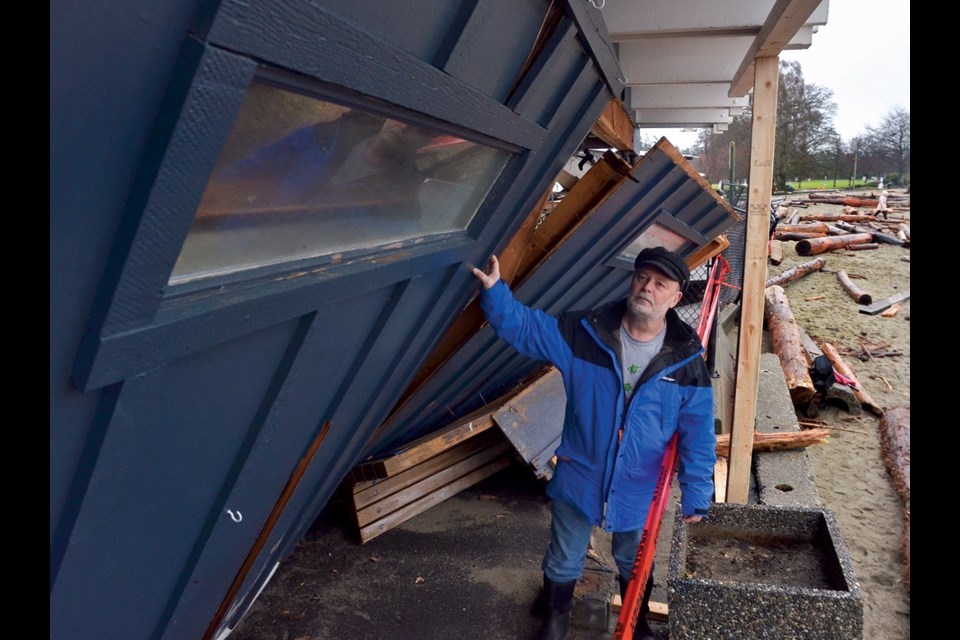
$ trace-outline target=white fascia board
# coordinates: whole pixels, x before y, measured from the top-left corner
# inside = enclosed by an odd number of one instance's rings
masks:
[[[654,124],[664,126],[688,126],[688,123],[729,123],[733,121],[727,109],[719,108],[691,108],[689,109],[655,109],[635,110],[635,119],[638,125],[649,125]]]
[[[714,32],[736,33],[755,35],[766,21],[778,0],[605,0],[601,12],[612,41],[619,42],[651,37],[656,38]],[[827,23],[829,0],[823,0],[806,21],[807,25],[822,25]]]
[[[629,109],[726,107],[744,107],[749,105],[749,96],[731,98],[727,95],[730,87],[728,82],[718,82],[714,83],[666,84],[629,85],[625,101]]]
[[[720,133],[724,131],[728,130],[728,124],[724,123],[717,123],[713,125],[713,133]]]
[[[816,27],[808,26],[803,26],[783,49],[789,50],[800,50],[809,48],[813,43],[813,34],[817,31]]]
[[[731,82],[744,58],[754,41],[754,36],[730,36],[721,38],[685,38],[633,41],[619,44],[619,63],[628,84],[698,83]]]

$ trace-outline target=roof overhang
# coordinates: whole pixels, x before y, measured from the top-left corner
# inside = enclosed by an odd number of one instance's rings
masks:
[[[778,56],[783,50],[809,48],[819,26],[826,24],[829,0],[646,0],[604,0],[597,4],[617,54],[625,85],[624,106],[639,128],[711,128],[722,131],[748,105],[753,86],[755,58]]]

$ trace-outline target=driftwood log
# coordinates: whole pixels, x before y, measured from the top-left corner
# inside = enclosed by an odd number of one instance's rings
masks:
[[[853,244],[846,247],[846,249],[850,251],[870,250],[879,249],[879,243],[863,243],[861,244]]]
[[[898,246],[903,246],[904,242],[896,237],[865,226],[851,223],[837,222],[837,227],[849,231],[853,234],[858,234],[867,233],[873,236],[874,241],[879,241]]]
[[[892,479],[894,487],[905,503],[910,500],[910,409],[906,407],[893,407],[885,411],[879,425],[882,459]]]
[[[905,582],[909,591],[910,562],[909,557],[910,520],[910,409],[906,407],[893,407],[886,411],[879,424],[882,460],[892,480],[893,486],[904,502],[904,534],[902,546]]]
[[[835,370],[844,376],[852,380],[856,386],[854,393],[863,408],[878,416],[882,417],[884,412],[866,391],[852,370],[841,357],[831,343],[823,343],[822,347],[822,351],[830,360]]]
[[[876,216],[868,214],[856,214],[851,213],[847,214],[808,214],[802,217],[801,221],[809,220],[813,221],[832,222],[844,221],[845,222],[863,222],[876,220]]]
[[[791,224],[778,224],[775,231],[788,233],[792,232],[799,233],[821,233],[826,234],[828,231],[828,225],[824,222],[809,222],[811,223]]]
[[[830,431],[826,429],[809,429],[796,432],[753,432],[753,451],[776,451],[800,448],[828,442]],[[718,434],[716,438],[716,456],[721,457],[729,457],[730,441],[730,434]]]
[[[836,204],[854,207],[867,208],[875,208],[880,200],[876,197],[872,198],[846,196],[845,197],[833,195],[810,193],[808,197],[810,201],[820,204]]]
[[[798,325],[790,308],[788,299],[782,287],[777,284],[765,288],[765,299],[764,314],[771,339],[772,349],[780,361],[793,404],[800,405],[809,402],[816,392],[811,379]]]
[[[817,258],[815,259],[788,269],[781,273],[768,279],[765,284],[765,287],[776,285],[782,286],[792,281],[821,269],[826,265],[826,258]]]
[[[771,239],[769,246],[769,259],[770,263],[776,266],[781,264],[784,259],[784,253],[782,241],[775,239]]]
[[[836,249],[844,248],[854,244],[859,244],[873,242],[873,236],[869,233],[852,233],[844,236],[829,236],[821,238],[817,238],[801,240],[796,243],[795,248],[798,255],[813,255],[822,253]]]
[[[905,583],[908,593],[910,592],[910,502],[908,501],[905,506],[904,511],[904,531],[901,548],[903,556],[903,567]]]
[[[900,223],[899,228],[900,232],[905,236],[906,242],[910,242],[910,229],[909,225],[904,223]]]
[[[872,303],[872,296],[866,293],[855,284],[844,270],[840,270],[836,272],[837,279],[846,293],[859,304],[866,304],[868,305]]]
[[[774,238],[783,241],[796,241],[815,238],[826,237],[827,233],[817,232],[808,233],[798,232],[783,232],[778,230],[774,232]]]

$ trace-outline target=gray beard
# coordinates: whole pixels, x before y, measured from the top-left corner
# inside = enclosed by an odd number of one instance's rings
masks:
[[[627,296],[627,314],[631,316],[631,318],[640,321],[648,321],[656,319],[651,313],[655,310],[650,306],[644,307],[642,302],[632,296]],[[651,303],[647,302],[648,306]]]

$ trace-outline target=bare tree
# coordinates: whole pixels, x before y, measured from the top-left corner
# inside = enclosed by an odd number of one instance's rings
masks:
[[[905,174],[909,174],[910,166],[910,113],[897,105],[884,118],[878,128],[867,127],[864,139],[864,144],[870,154],[879,159],[882,165],[897,172],[902,181]]]
[[[839,137],[832,124],[836,111],[832,90],[813,84],[807,84],[804,80],[799,62],[780,61],[776,137],[774,156],[774,189],[784,189],[787,181],[793,178],[805,179],[812,176],[822,176],[837,173]],[[748,107],[742,115],[734,118],[727,131],[719,134],[702,130],[695,145],[702,167],[712,181],[727,180],[729,170],[730,142],[735,143],[735,181],[747,178],[752,124],[752,110]]]

